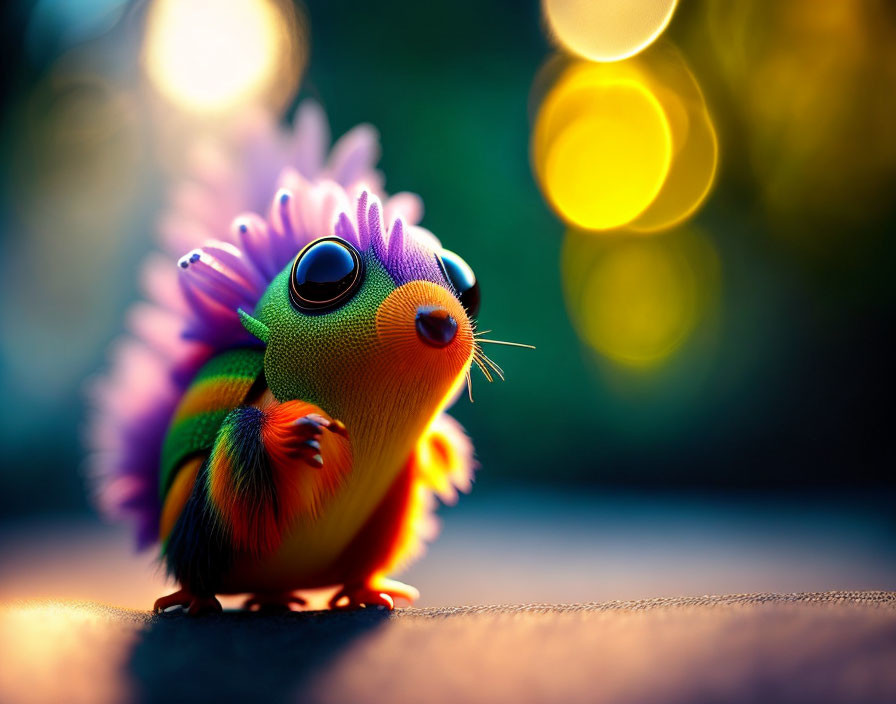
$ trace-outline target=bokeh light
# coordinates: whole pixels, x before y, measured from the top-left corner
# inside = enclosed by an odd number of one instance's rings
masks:
[[[555,39],[570,51],[592,61],[611,62],[621,60],[634,55],[646,48],[661,34],[670,21],[678,0],[543,0],[544,14]]]
[[[605,358],[628,367],[651,368],[661,363],[680,347],[703,318],[719,294],[719,263],[713,247],[697,229],[687,227],[657,238],[633,238],[622,235],[596,237],[586,232],[569,231],[564,242],[561,261],[566,301],[573,324],[583,341]]]
[[[0,649],[3,653],[4,665],[0,674],[0,690],[9,701],[30,702],[103,702],[124,701],[128,699],[128,679],[122,672],[124,654],[133,644],[134,636],[109,610],[87,603],[55,601],[23,601],[16,603],[0,605]],[[110,646],[122,648],[119,653],[106,657],[92,657],[93,650]]]
[[[118,226],[138,194],[139,182],[140,137],[137,122],[138,108],[131,96],[106,77],[74,61],[60,61],[45,79],[36,85],[20,113],[12,117],[23,124],[22,138],[11,155],[16,176],[14,207],[37,238],[45,238],[58,247],[64,245],[63,233],[81,232],[97,234]]]
[[[712,53],[702,59],[716,65],[737,116],[736,128],[742,131],[741,157],[754,173],[761,204],[776,235],[797,244],[802,251],[836,255],[856,245],[861,231],[893,207],[892,186],[896,171],[896,132],[893,128],[896,103],[896,17],[892,4],[881,0],[857,0],[853,2],[817,2],[802,0],[771,4],[714,2],[708,2],[705,25],[694,29],[707,39],[694,46]]]
[[[681,55],[670,46],[659,47],[636,59],[642,66],[651,88],[663,107],[671,128],[673,144],[672,163],[661,191],[647,209],[631,222],[629,227],[640,232],[655,232],[668,229],[682,222],[695,213],[710,192],[718,165],[718,142],[714,126],[698,83]]]
[[[292,3],[269,0],[229,0],[223,3],[212,0],[155,0],[148,12],[143,57],[146,72],[157,89],[173,103],[191,112],[217,113],[259,100],[281,102],[293,94],[304,66],[307,43],[306,33]]]
[[[672,154],[672,136],[666,114],[638,67],[627,64],[594,64],[579,61],[564,72],[546,98],[539,112],[533,136],[532,158],[535,171],[546,197],[560,216],[570,224],[590,230],[612,229],[626,224],[643,212],[659,193],[670,167]]]
[[[91,0],[74,3],[69,0],[37,0],[33,5],[24,34],[25,48],[30,59],[37,65],[51,57],[61,50],[70,50],[85,42],[96,39],[112,29],[119,22],[127,10],[128,0]]]
[[[17,132],[4,161],[9,173],[8,191],[11,221],[0,264],[0,276],[15,296],[3,296],[3,315],[19,318],[17,334],[4,337],[0,352],[9,370],[9,394],[27,394],[31,402],[58,406],[61,389],[74,370],[83,370],[95,352],[97,337],[105,334],[104,321],[112,316],[117,304],[96,281],[116,281],[115,263],[127,244],[124,234],[134,225],[134,212],[146,187],[146,150],[140,133],[138,104],[127,91],[72,52],[52,68],[9,113],[8,120]],[[65,355],[60,359],[58,338],[66,339]],[[28,316],[20,316],[22,300],[28,300]],[[39,374],[42,384],[32,383]]]
[[[552,56],[537,75],[532,90],[534,101],[541,97],[532,136],[532,166],[547,201],[567,224],[587,230],[606,230],[626,227],[644,234],[669,229],[693,215],[710,192],[718,163],[718,144],[715,129],[699,85],[681,55],[670,45],[659,45],[637,57],[610,65]]]

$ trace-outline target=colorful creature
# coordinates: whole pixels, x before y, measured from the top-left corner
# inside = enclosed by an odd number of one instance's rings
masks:
[[[204,151],[199,180],[188,187],[163,229],[171,250],[194,236],[202,244],[163,268],[156,257],[148,264],[146,283],[153,304],[139,304],[131,318],[135,335],[118,348],[111,373],[96,386],[92,438],[101,505],[114,514],[135,516],[141,545],[160,541],[163,561],[182,589],[155,602],[157,611],[179,604],[193,613],[221,608],[217,594],[249,593],[247,607],[302,605],[301,589],[339,587],[329,604],[335,608],[392,607],[397,596],[413,602],[417,590],[386,577],[411,560],[434,534],[434,497],[450,502],[470,488],[474,466],[471,444],[458,424],[443,412],[468,380],[472,361],[490,378],[501,370],[483,354],[474,321],[479,302],[479,286],[469,267],[417,224],[423,207],[411,193],[386,198],[372,165],[377,151],[375,133],[363,125],[342,138],[324,165],[326,124],[317,105],[301,107],[294,138],[285,140],[269,125],[254,131],[235,158],[257,163],[285,153],[297,166],[265,163],[262,171],[280,172],[269,216],[239,214],[226,232],[219,229],[228,203],[249,201],[256,184],[242,180],[242,190],[219,175],[234,172],[226,152]],[[280,149],[262,149],[276,140]]]

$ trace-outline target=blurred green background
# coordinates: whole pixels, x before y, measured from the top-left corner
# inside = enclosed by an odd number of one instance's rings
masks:
[[[537,2],[309,2],[302,10],[310,36],[308,67],[284,120],[304,96],[322,102],[336,136],[364,120],[380,130],[387,189],[417,191],[427,204],[423,224],[468,260],[480,279],[484,298],[479,322],[498,338],[535,344],[537,351],[499,349],[492,355],[507,372],[506,384],[474,380],[474,404],[461,400],[454,411],[473,437],[482,467],[476,482],[484,489],[520,484],[689,490],[892,494],[894,457],[891,427],[894,227],[896,223],[896,7],[885,2],[745,3],[693,0],[678,7],[662,41],[678,46],[702,89],[719,138],[720,163],[712,193],[688,226],[701,230],[718,263],[714,297],[681,344],[659,363],[645,369],[613,362],[582,343],[570,322],[560,264],[565,227],[544,202],[531,172],[529,146],[537,100],[532,81],[553,52]],[[125,310],[138,296],[137,265],[152,247],[155,222],[175,166],[159,132],[166,118],[141,70],[139,55],[146,5],[103,0],[69,3],[9,1],[2,9],[2,194],[0,375],[5,401],[0,417],[0,516],[89,510],[83,475],[84,381],[103,368],[108,343],[122,331]]]

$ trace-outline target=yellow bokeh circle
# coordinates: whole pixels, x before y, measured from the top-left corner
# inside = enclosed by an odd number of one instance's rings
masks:
[[[602,356],[624,366],[646,368],[661,364],[686,341],[717,296],[718,286],[718,261],[712,246],[695,230],[685,229],[658,238],[598,237],[582,232],[569,231],[564,244],[562,262],[565,295],[572,322],[583,341]]]
[[[682,343],[695,324],[696,296],[694,276],[684,261],[645,242],[631,242],[601,259],[586,283],[582,294],[590,309],[584,319],[583,332],[586,341],[607,357],[630,364],[642,365],[664,358]]]
[[[629,229],[644,233],[658,232],[672,228],[692,216],[704,202],[712,188],[718,165],[718,142],[715,129],[699,85],[681,55],[670,47],[657,47],[634,60],[642,66],[654,93],[669,119],[673,143],[672,163],[660,193],[647,209],[629,224]]]
[[[629,223],[647,208],[660,191],[670,167],[672,152],[672,135],[663,107],[637,71],[609,69],[596,65],[574,67],[562,76],[546,98],[536,119],[532,150],[534,170],[547,200],[567,223],[589,230],[613,229]]]
[[[639,233],[654,233],[669,229],[692,217],[710,193],[718,165],[718,139],[698,83],[680,53],[668,44],[659,44],[643,54],[623,62],[605,64],[551,57],[537,77],[532,92],[540,99],[532,135],[532,167],[546,200],[567,224],[586,230],[600,231],[624,228]]]

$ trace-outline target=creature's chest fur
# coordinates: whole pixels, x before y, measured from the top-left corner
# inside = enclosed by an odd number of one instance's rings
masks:
[[[292,590],[340,583],[356,575],[342,574],[339,559],[359,537],[374,550],[385,549],[380,543],[390,541],[391,521],[402,521],[403,515],[384,516],[377,523],[377,535],[360,535],[362,530],[368,530],[371,517],[381,506],[388,513],[387,498],[402,478],[402,474],[428,421],[409,419],[405,426],[396,425],[386,437],[375,423],[354,422],[352,469],[344,484],[325,505],[317,517],[301,517],[286,533],[280,548],[271,554],[259,556],[244,553],[236,555],[223,591],[235,592]],[[354,560],[352,567],[362,568],[361,561]]]
[[[394,360],[386,348],[366,358],[364,370],[343,370],[341,394],[334,394],[330,403],[313,397],[306,400],[318,405],[329,415],[346,423],[352,450],[352,467],[343,484],[325,504],[317,516],[301,516],[286,532],[279,549],[266,556],[237,555],[226,582],[230,591],[295,589],[334,582],[329,570],[358,535],[370,517],[382,502],[408,462],[430,422],[441,410],[441,401],[453,384],[444,381],[436,364],[424,365],[418,369],[407,359]]]

